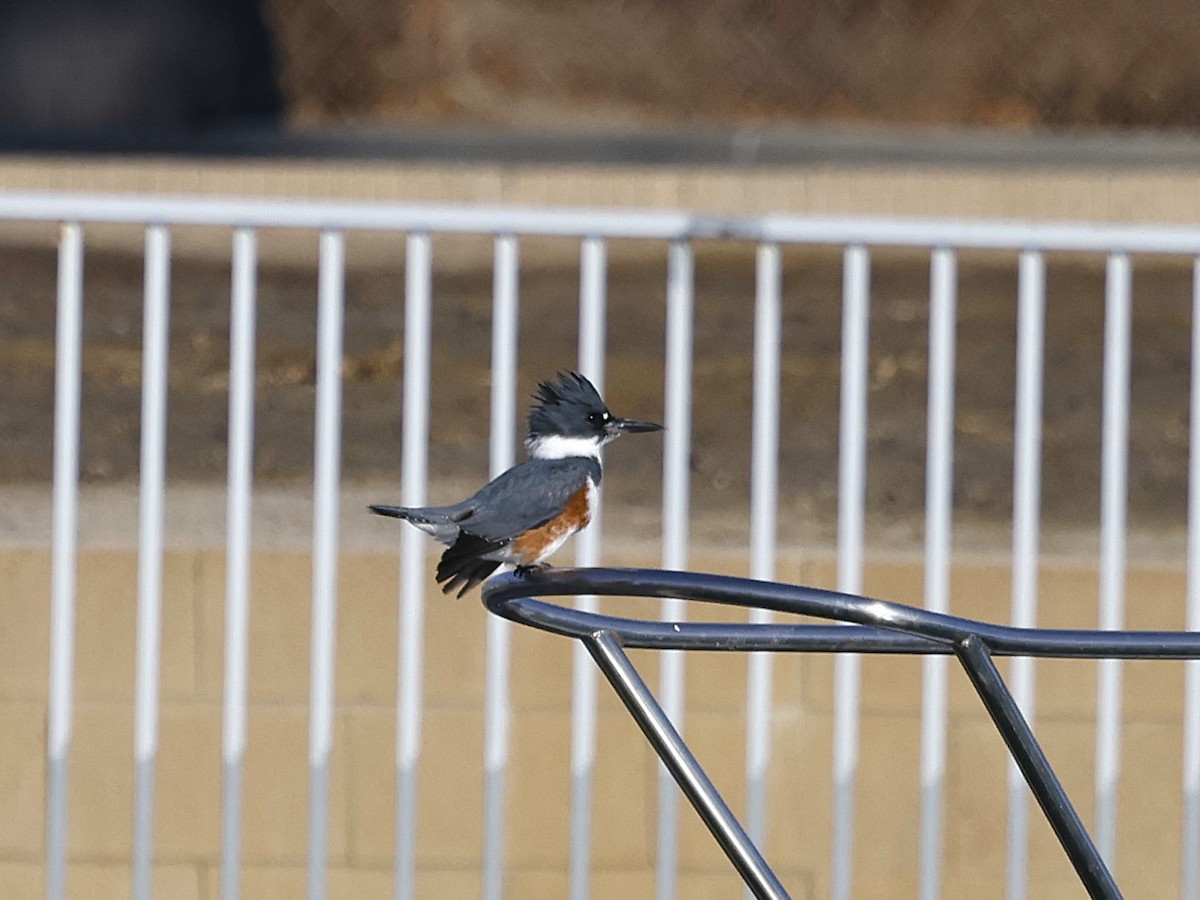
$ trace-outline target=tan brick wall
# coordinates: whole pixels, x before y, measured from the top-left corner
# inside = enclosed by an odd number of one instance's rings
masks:
[[[159,897],[216,899],[219,852],[223,554],[210,550],[169,550],[165,564],[161,729],[155,831]],[[341,556],[335,748],[332,760],[329,857],[331,897],[390,897],[392,885],[397,567],[394,553],[370,551]],[[258,551],[253,562],[249,731],[245,783],[245,897],[302,897],[306,849],[308,652],[310,561],[305,551]],[[136,596],[136,555],[127,549],[87,549],[80,554],[75,731],[70,774],[70,894],[81,899],[127,896],[131,829],[133,645]],[[479,882],[484,614],[475,599],[458,602],[434,597],[427,610],[424,731],[419,793],[419,884],[421,897],[475,897]],[[0,549],[7,624],[0,631],[0,810],[0,897],[37,897],[42,885],[44,744],[50,559],[45,549]],[[508,897],[563,897],[568,849],[571,646],[564,640],[519,629],[514,633],[512,754],[508,793]],[[916,885],[920,661],[907,658],[864,658],[855,896],[912,897]],[[831,792],[832,660],[829,656],[777,657],[768,855],[798,898],[827,895]],[[1177,892],[1182,663],[1136,661],[1125,666],[1125,734],[1117,870],[1132,896],[1166,896]],[[964,677],[951,668],[944,896],[996,896],[1004,875],[1005,752]],[[652,895],[655,759],[607,687],[602,684],[595,808],[594,897]],[[736,811],[743,801],[745,658],[696,653],[688,658],[687,738]],[[1038,669],[1038,735],[1087,822],[1091,817],[1095,665],[1087,662],[1046,662]],[[1096,573],[1090,562],[1051,561],[1042,575],[1042,623],[1089,628],[1096,619]],[[1129,572],[1129,626],[1182,628],[1183,574],[1173,567],[1145,565]],[[685,806],[681,834],[681,897],[737,897],[737,882],[710,838]],[[954,610],[998,621],[1008,616],[1009,573],[1005,565],[963,562],[954,568]],[[1071,872],[1049,829],[1035,817],[1029,870],[1035,897],[1077,896]],[[870,593],[919,603],[923,575],[918,561],[900,558],[870,564],[865,585]],[[834,576],[831,560],[814,554],[785,558],[780,576],[828,585]],[[696,567],[734,572],[745,569],[740,557],[700,554]],[[652,685],[658,670],[652,654],[634,655]]]

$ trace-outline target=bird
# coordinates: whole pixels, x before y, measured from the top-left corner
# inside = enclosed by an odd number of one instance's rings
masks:
[[[591,381],[577,372],[566,371],[538,384],[528,416],[528,436],[524,442],[530,459],[504,471],[469,498],[446,506],[410,507],[370,504],[369,509],[378,515],[402,519],[446,545],[434,575],[444,594],[463,596],[504,564],[524,574],[537,569],[572,535],[591,523],[602,474],[600,448],[621,435],[661,431],[660,424],[613,416]]]

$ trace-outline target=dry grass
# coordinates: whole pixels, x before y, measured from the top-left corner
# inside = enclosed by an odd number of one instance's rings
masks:
[[[600,0],[582,5],[540,0],[355,0],[272,0],[271,19],[280,44],[283,80],[297,121],[371,120],[550,126],[627,123],[680,124],[725,121],[778,124],[817,120],[1022,126],[1188,127],[1200,123],[1200,62],[1193,50],[1200,27],[1200,7],[1182,0],[1098,3],[1087,0],[1022,0],[1000,4],[979,0],[837,0],[811,4],[766,0],[687,0],[665,4],[642,0]]]

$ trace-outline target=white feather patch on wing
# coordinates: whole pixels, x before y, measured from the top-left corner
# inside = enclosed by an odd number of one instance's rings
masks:
[[[458,526],[447,522],[416,521],[410,518],[409,522],[420,530],[433,537],[443,544],[452,544],[458,537],[460,530]]]

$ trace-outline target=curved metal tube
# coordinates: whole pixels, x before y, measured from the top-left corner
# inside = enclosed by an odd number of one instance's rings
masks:
[[[615,568],[561,569],[504,574],[484,585],[483,602],[492,613],[518,623],[583,641],[689,800],[756,897],[786,898],[780,883],[691,754],[628,659],[625,649],[956,654],[1021,770],[1090,897],[1119,900],[1120,891],[1039,746],[1032,731],[991,659],[995,655],[1067,658],[1200,659],[1200,632],[1106,631],[1021,628],[977,621],[887,601],[815,588],[695,572]],[[670,622],[603,615],[533,599],[545,595],[586,595],[675,598],[819,618],[855,625]]]
[[[816,588],[704,573],[626,568],[558,568],[526,573],[508,573],[493,578],[484,586],[483,601],[490,611],[509,620],[579,640],[600,630],[613,634],[627,649],[752,650],[954,654],[956,644],[973,635],[981,640],[992,655],[1067,658],[1121,658],[1200,659],[1200,632],[1032,629],[982,622],[887,601]],[[607,616],[531,599],[540,596],[571,596],[584,594],[637,597],[669,597],[747,608],[757,608],[867,626],[860,630],[811,625],[682,622],[672,623]]]

